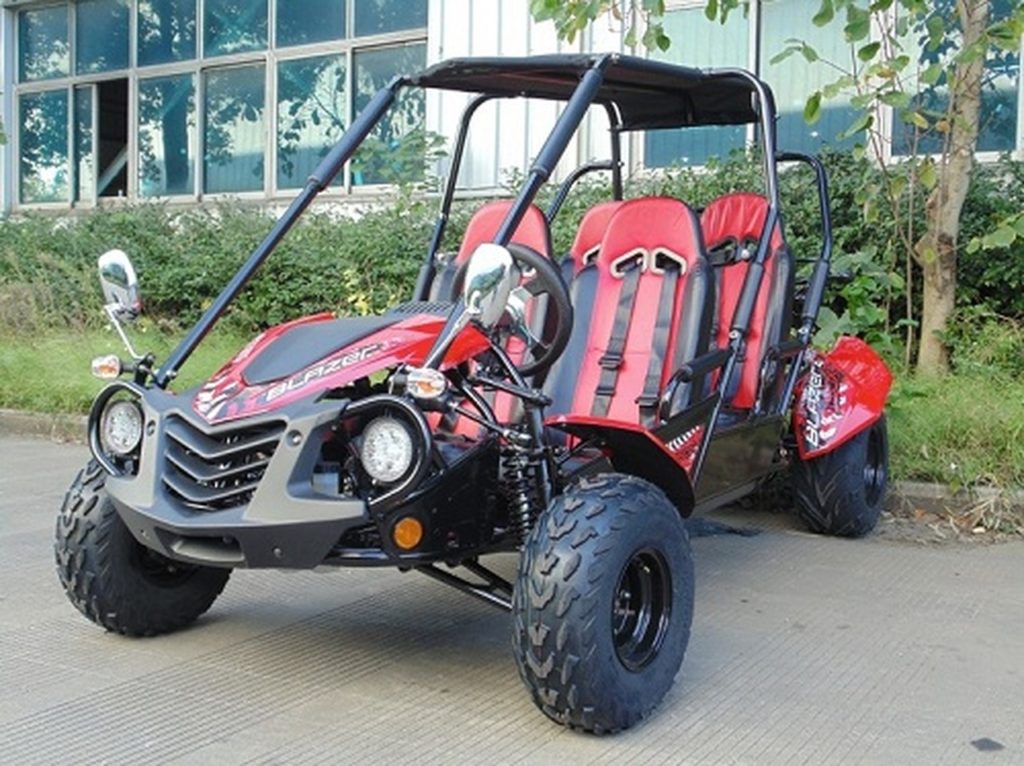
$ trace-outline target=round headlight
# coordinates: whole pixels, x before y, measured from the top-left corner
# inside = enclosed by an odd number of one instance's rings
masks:
[[[407,428],[401,421],[391,417],[378,417],[370,422],[364,430],[360,457],[364,469],[371,478],[382,483],[391,483],[397,481],[407,473],[414,458],[414,448],[412,436]]]
[[[110,402],[103,411],[100,426],[100,438],[103,448],[109,453],[119,456],[126,456],[133,452],[138,446],[141,441],[143,432],[143,416],[137,402],[121,399]]]

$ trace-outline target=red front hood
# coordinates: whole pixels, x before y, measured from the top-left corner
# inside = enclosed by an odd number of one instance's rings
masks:
[[[314,394],[348,385],[373,373],[403,364],[417,366],[422,364],[446,322],[446,317],[427,314],[413,315],[379,331],[374,332],[286,377],[252,386],[245,377],[246,367],[283,334],[300,325],[335,320],[334,314],[322,313],[276,326],[259,335],[201,386],[193,398],[193,409],[209,423],[216,424],[273,411]],[[460,334],[443,361],[442,369],[454,366],[488,349],[488,338],[470,326]]]

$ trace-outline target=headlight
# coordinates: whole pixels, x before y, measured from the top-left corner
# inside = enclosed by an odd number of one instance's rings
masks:
[[[110,455],[127,456],[135,450],[141,441],[143,432],[143,415],[137,402],[121,399],[108,403],[102,413],[99,433],[102,446]]]
[[[408,471],[414,458],[414,448],[412,436],[407,428],[400,420],[390,417],[382,416],[371,421],[363,431],[360,458],[364,469],[371,478],[382,483],[392,483],[402,478]]]

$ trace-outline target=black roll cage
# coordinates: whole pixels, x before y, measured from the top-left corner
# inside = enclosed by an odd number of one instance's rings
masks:
[[[412,86],[478,92],[463,111],[435,228],[415,289],[415,298],[424,298],[434,273],[435,261],[450,213],[471,119],[480,106],[495,98],[521,96],[564,100],[564,108],[540,150],[495,237],[495,243],[506,246],[543,184],[548,180],[591,105],[599,102],[609,115],[612,160],[583,165],[563,181],[546,214],[549,221],[556,214],[573,184],[588,171],[610,170],[614,197],[622,199],[621,134],[624,130],[712,124],[757,124],[765,175],[765,189],[769,207],[756,252],[750,263],[730,327],[729,346],[686,365],[722,370],[719,390],[726,390],[735,373],[763,279],[773,231],[781,220],[778,181],[778,162],[805,162],[816,174],[822,224],[822,249],[814,264],[795,337],[774,350],[782,362],[790,361],[784,392],[771,414],[782,414],[790,398],[815,325],[829,274],[832,246],[827,183],[824,169],[818,158],[793,152],[776,151],[776,109],[770,88],[754,74],[739,68],[697,70],[616,54],[535,57],[531,59],[466,59],[443,62],[419,74],[396,77],[374,96],[318,167],[278,221],[154,376],[155,385],[166,389],[186,360],[312,201],[328,186],[391,107],[401,89]],[[699,476],[723,402],[717,397],[693,467],[693,476]],[[648,103],[651,93],[663,95],[665,103]],[[608,70],[615,69],[617,78],[605,83]],[[675,121],[670,110],[679,105]]]

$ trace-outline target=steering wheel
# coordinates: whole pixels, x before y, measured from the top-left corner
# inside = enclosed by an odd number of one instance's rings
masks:
[[[568,343],[572,329],[573,313],[568,291],[560,272],[551,260],[529,247],[513,243],[505,247],[519,266],[522,277],[519,285],[513,288],[506,307],[505,316],[496,329],[499,335],[518,337],[525,345],[523,357],[516,365],[523,376],[534,375],[549,368],[560,356]],[[460,266],[453,281],[451,297],[456,301],[461,294],[469,259]],[[543,306],[546,308],[544,326],[538,338],[530,326],[529,317]]]

